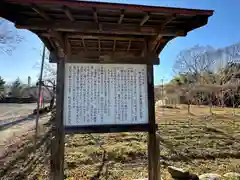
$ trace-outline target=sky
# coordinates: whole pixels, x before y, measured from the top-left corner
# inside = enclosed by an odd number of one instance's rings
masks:
[[[215,48],[219,48],[240,42],[240,25],[239,21],[240,13],[239,9],[240,5],[240,0],[146,0],[103,0],[106,2],[113,2],[145,5],[164,6],[173,7],[190,8],[214,10],[214,14],[209,19],[208,24],[203,27],[194,30],[188,33],[187,37],[179,37],[172,40],[168,43],[160,54],[160,65],[154,66],[154,83],[157,85],[170,80],[174,75],[172,68],[179,52],[197,45],[205,46],[209,45]],[[26,30],[19,30],[18,33],[24,37],[24,41],[19,44],[13,52],[9,55],[0,51],[0,75],[9,83],[13,81],[18,77],[24,82],[27,82],[27,77],[31,75],[33,83],[37,78],[40,70],[39,68],[39,64],[41,60],[41,52],[44,46],[37,36]]]

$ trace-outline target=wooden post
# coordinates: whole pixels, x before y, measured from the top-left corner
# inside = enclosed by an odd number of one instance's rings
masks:
[[[156,150],[155,159],[157,160],[156,164],[157,163],[156,167],[157,165],[157,180],[161,180],[160,171],[160,138],[159,134],[156,134]]]
[[[148,87],[148,106],[149,110],[148,111],[149,121],[148,140],[148,166],[149,176],[149,180],[157,180],[158,177],[156,176],[158,175],[157,170],[158,158],[157,160],[155,156],[156,152],[156,135],[155,116],[155,110],[154,95],[154,91],[153,72],[153,65],[147,65]]]
[[[57,64],[57,75],[56,94],[56,106],[55,133],[55,138],[53,146],[54,146],[53,153],[53,162],[52,177],[53,180],[63,180],[64,178],[64,144],[65,146],[64,139],[65,136],[64,131],[63,117],[64,97],[64,76],[65,64],[64,59],[60,59]]]

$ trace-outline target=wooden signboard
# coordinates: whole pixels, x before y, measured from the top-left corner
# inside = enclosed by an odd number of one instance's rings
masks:
[[[141,64],[100,64],[72,63],[65,63],[65,70],[64,95],[64,124],[66,133],[77,132],[102,132],[137,131],[148,131],[148,112],[147,65]]]

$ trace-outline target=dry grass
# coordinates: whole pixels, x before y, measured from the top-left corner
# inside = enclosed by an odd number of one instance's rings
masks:
[[[231,113],[232,109],[213,108],[214,115],[209,117],[209,109],[205,107],[192,106],[192,116],[188,116],[186,106],[180,106],[179,109],[164,109],[163,114],[161,109],[156,109],[156,115],[159,128],[158,132],[161,136],[161,154],[162,174],[165,179],[169,179],[169,175],[166,171],[167,164],[188,169],[193,172],[198,173],[214,172],[222,174],[231,171],[240,172],[240,120],[238,116],[233,117]],[[104,166],[102,167],[103,151],[89,135],[75,135],[66,138],[66,158],[67,170],[65,171],[67,178],[78,179],[90,179],[96,177],[100,179],[130,179],[147,177],[147,133],[119,133],[117,134],[94,134],[94,136],[102,145],[106,151],[106,159],[104,159]]]
[[[192,115],[188,115],[186,106],[179,106],[179,109],[166,109],[156,108],[156,114],[157,122],[159,126],[158,132],[161,137],[161,142],[160,146],[161,150],[161,174],[164,179],[171,179],[166,170],[167,165],[171,165],[188,169],[192,172],[199,174],[208,172],[223,174],[229,172],[240,172],[240,116],[232,116],[232,109],[213,108],[214,115],[209,116],[209,109],[205,107],[192,106]],[[78,180],[91,179],[121,179],[123,180],[141,178],[147,177],[147,133],[118,133],[116,134],[93,134],[94,139],[88,134],[66,136],[65,151],[65,173],[66,179],[74,179]],[[45,170],[41,163],[41,168],[38,172],[34,171],[36,177],[38,176],[47,179],[47,172],[48,164],[45,160],[46,165]],[[103,149],[95,142],[96,139],[102,145]]]

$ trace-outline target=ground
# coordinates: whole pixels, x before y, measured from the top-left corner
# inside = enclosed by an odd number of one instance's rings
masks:
[[[33,124],[33,122],[28,122],[24,121],[27,117],[28,119],[28,115],[32,113],[34,108],[36,108],[36,103],[34,104],[14,104],[6,103],[8,104],[2,103],[0,105],[0,145],[6,144],[16,134],[20,134],[28,129],[28,126],[32,126],[29,124]],[[4,149],[2,148],[0,148],[0,158],[2,154]],[[16,125],[13,124],[16,123]],[[24,123],[24,127],[23,125]]]
[[[156,117],[159,128],[158,133],[161,139],[160,148],[161,176],[166,180],[171,179],[166,169],[169,164],[178,167],[188,169],[192,172],[197,174],[208,173],[216,173],[223,174],[229,172],[240,172],[240,110],[237,109],[234,117],[232,113],[234,109],[228,108],[213,108],[213,115],[210,115],[208,107],[192,106],[190,116],[187,112],[187,107],[183,105],[179,105],[175,109],[156,107]],[[65,143],[65,175],[66,179],[116,179],[122,179],[123,180],[141,178],[147,177],[147,133],[117,133],[115,134],[101,134],[67,135]],[[18,178],[23,179],[48,179],[49,175],[49,133],[43,133],[49,130],[47,125],[42,125],[42,136],[39,137],[36,153],[32,152],[33,148],[33,142],[30,136],[24,136],[24,145],[20,147],[17,155],[10,152],[11,159],[4,162],[5,166],[1,167],[0,176],[3,179],[13,180]]]
[[[36,116],[32,115],[33,110],[36,108],[36,103],[26,104],[8,104],[10,103],[5,104],[1,103],[3,104],[0,104],[0,164],[4,163],[8,163],[13,157],[14,159],[17,152],[18,151],[22,149],[25,149],[25,140],[32,139],[34,139],[30,137],[33,137],[35,130],[35,124]],[[49,114],[46,114],[40,117],[40,124],[47,122],[50,116]],[[1,178],[1,173],[0,176]]]
[[[0,103],[0,123],[4,120],[9,120],[11,118],[18,118],[22,116],[30,114],[33,110],[35,107],[36,109],[36,103],[24,104],[20,104],[12,103],[14,104],[8,103]]]

